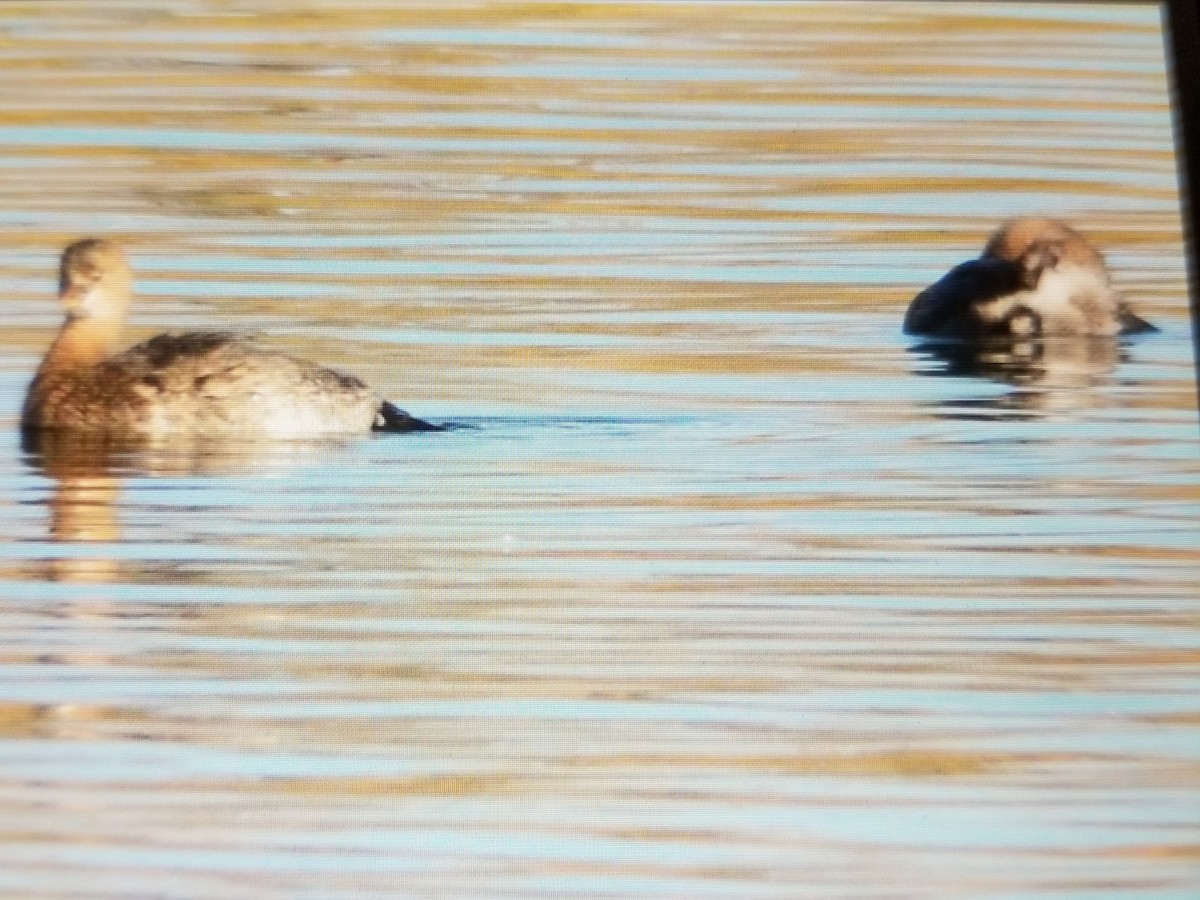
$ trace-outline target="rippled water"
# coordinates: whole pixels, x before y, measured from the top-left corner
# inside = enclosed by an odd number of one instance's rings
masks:
[[[4,3],[0,18],[0,894],[24,897],[1192,897],[1200,887],[1200,456],[1171,126],[1159,11],[1142,5],[706,4],[303,5],[240,3]],[[130,245],[142,293],[129,340],[174,326],[263,329],[270,343],[355,371],[416,414],[473,428],[321,446],[177,448],[130,454],[21,449],[16,425],[23,389],[59,319],[52,298],[56,251],[80,234],[113,235]],[[1037,360],[940,359],[898,333],[912,293],[976,250],[998,220],[1021,211],[1065,215],[1105,246],[1121,287],[1162,333],[1119,347],[1046,346]]]

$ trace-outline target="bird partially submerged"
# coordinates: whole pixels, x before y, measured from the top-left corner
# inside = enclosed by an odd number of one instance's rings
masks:
[[[972,340],[1053,336],[1076,337],[1110,337],[1158,330],[1130,309],[1113,287],[1104,258],[1080,233],[1059,220],[1039,217],[1021,217],[1008,221],[990,237],[980,257],[960,264],[915,297],[905,315],[903,330],[911,335]]]

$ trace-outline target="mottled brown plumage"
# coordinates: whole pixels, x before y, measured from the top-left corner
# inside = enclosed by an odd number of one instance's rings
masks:
[[[373,429],[393,431],[432,430],[436,427],[410,416],[380,398],[359,379],[280,352],[258,347],[247,337],[223,331],[160,335],[121,353],[112,355],[132,297],[132,273],[121,249],[107,240],[88,239],[72,244],[64,251],[60,268],[60,298],[68,315],[28,390],[21,425],[26,431],[65,430],[162,437],[171,435],[305,438],[366,433]]]

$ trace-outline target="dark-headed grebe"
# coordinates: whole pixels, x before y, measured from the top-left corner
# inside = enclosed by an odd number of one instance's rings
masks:
[[[124,254],[115,243],[101,239],[85,239],[67,246],[60,261],[59,296],[67,316],[28,390],[20,425],[27,433],[47,430],[93,432],[136,437],[183,435],[219,438],[237,436],[285,439],[315,438],[381,431],[397,432],[441,430],[383,401],[359,379],[279,352],[257,347],[248,338],[220,331],[159,335],[120,354],[112,355],[132,298],[133,274]]]
[[[1105,337],[1157,330],[1130,310],[1112,286],[1104,258],[1081,234],[1060,221],[1039,217],[1021,217],[1009,221],[991,236],[979,258],[960,264],[916,296],[907,310],[903,327],[907,334],[968,339],[1052,336]]]

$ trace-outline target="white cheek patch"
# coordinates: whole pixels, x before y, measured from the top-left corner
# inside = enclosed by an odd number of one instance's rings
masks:
[[[1106,289],[1094,272],[1071,263],[1062,263],[1052,269],[1046,270],[1041,276],[1035,289],[1026,293],[1026,305],[1044,315],[1052,316],[1072,314],[1075,310],[1073,299],[1078,296],[1095,293]]]
[[[974,309],[976,315],[983,321],[989,323],[997,323],[1007,318],[1014,309],[1022,305],[1028,305],[1025,301],[1032,297],[1032,293],[1023,291],[1015,294],[1005,295],[983,303],[976,303]]]
[[[1119,330],[1118,313],[1118,298],[1102,271],[1071,264],[1063,264],[1051,272],[1047,272],[1039,284],[1033,307],[1043,318],[1043,332],[1083,333],[1101,335],[1115,334]]]
[[[1021,291],[974,305],[974,312],[981,322],[995,325],[1009,320],[1014,335],[1033,335],[1041,331],[1059,331],[1094,330],[1097,326],[1093,319],[1104,320],[1111,318],[1116,308],[1114,295],[1103,273],[1068,261],[1042,271],[1035,289]],[[1022,309],[1031,311],[1034,315],[1023,313]]]
[[[77,309],[89,318],[102,318],[113,315],[113,303],[101,286],[97,284],[88,288],[77,305]]]

